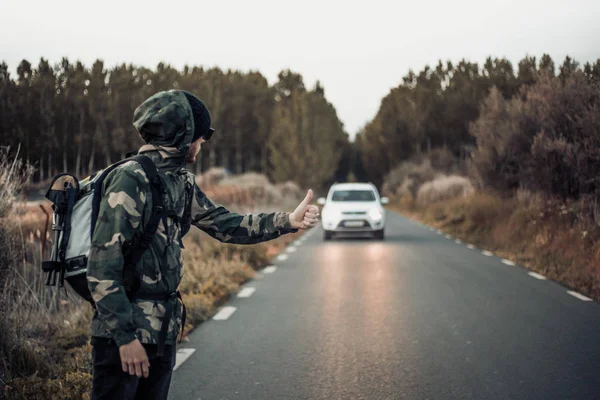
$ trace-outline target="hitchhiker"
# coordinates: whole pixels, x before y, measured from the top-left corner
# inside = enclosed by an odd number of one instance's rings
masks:
[[[195,183],[194,175],[185,168],[185,163],[194,163],[203,142],[208,141],[213,133],[209,111],[200,99],[186,91],[172,90],[155,94],[134,111],[134,125],[146,143],[137,153],[149,157],[156,166],[161,187],[161,203],[152,197],[151,182],[144,169],[135,161],[126,162],[113,170],[104,180],[96,225],[92,237],[87,274],[88,285],[96,308],[92,322],[93,380],[92,399],[166,399],[175,362],[175,346],[185,314],[177,289],[183,275],[182,238],[193,225],[223,243],[253,244],[270,240],[299,229],[310,229],[318,223],[319,209],[311,204],[312,190],[294,212],[245,215],[235,214],[211,201]],[[127,248],[135,239],[149,242],[134,268],[139,285],[133,294],[123,285]],[[147,238],[142,234],[149,223],[159,224],[155,234]],[[154,207],[159,202],[163,207]]]

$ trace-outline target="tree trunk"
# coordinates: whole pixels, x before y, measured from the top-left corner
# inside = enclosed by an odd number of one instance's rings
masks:
[[[238,146],[236,149],[235,160],[235,169],[237,174],[241,174],[245,171],[243,171],[242,154],[241,150]]]
[[[201,154],[198,154],[198,158],[194,165],[194,174],[197,175],[201,173],[201,170],[202,158]]]
[[[231,171],[229,164],[230,159],[229,155],[230,156],[228,149],[224,149],[224,150],[222,153],[223,157],[222,161],[222,165],[226,170]]]
[[[106,122],[103,119],[102,124],[103,131],[98,134],[103,135],[102,140],[107,143],[104,149],[105,155],[105,165],[108,166],[112,164],[111,150],[110,139]]]
[[[261,155],[261,168],[260,166],[261,171],[263,174],[267,174],[268,164],[268,150],[266,145],[265,144],[262,148]]]
[[[235,170],[237,174],[240,174],[244,172],[243,170],[242,149],[242,139],[241,130],[238,128],[236,132],[236,136],[235,157]]]
[[[67,163],[67,155],[66,146],[63,146],[63,153],[62,157],[63,163],[62,170],[63,172],[67,172],[68,168]]]
[[[209,152],[209,169],[214,168],[216,164],[216,152],[214,146],[214,145],[210,147]]]
[[[42,155],[39,161],[39,181],[44,181],[44,160],[43,155]]]
[[[76,176],[80,176],[80,170],[81,158],[81,154],[82,148],[81,150],[81,145],[78,145],[76,158],[75,173]]]
[[[75,171],[76,176],[81,176],[81,161],[83,141],[83,133],[85,121],[85,113],[83,108],[80,108],[80,120],[78,136],[78,140],[77,151]]]
[[[93,136],[92,138],[92,142],[91,153],[88,164],[87,173],[86,175],[90,175],[93,170],[94,166],[96,149],[96,141]]]
[[[67,149],[68,129],[69,115],[66,115],[64,119],[63,129],[62,152],[62,173],[66,173],[68,169],[67,156]]]

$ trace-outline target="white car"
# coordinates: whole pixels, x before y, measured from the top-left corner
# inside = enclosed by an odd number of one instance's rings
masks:
[[[319,198],[318,203],[324,206],[322,210],[322,224],[324,231],[324,240],[330,240],[334,235],[362,235],[369,234],[380,240],[384,240],[385,220],[385,209],[382,207],[390,201],[385,197],[381,198],[375,186],[370,183],[336,183],[330,188],[327,198]]]

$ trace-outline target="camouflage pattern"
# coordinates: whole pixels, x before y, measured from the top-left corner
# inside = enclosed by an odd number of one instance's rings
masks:
[[[143,293],[168,294],[176,291],[182,278],[184,265],[181,244],[181,239],[194,225],[222,243],[253,244],[273,239],[292,231],[288,213],[241,215],[233,213],[211,201],[195,183],[195,176],[184,168],[185,153],[192,139],[193,125],[190,108],[184,95],[176,90],[155,94],[136,110],[134,124],[141,134],[150,144],[142,147],[139,153],[149,156],[156,164],[163,187],[163,202],[168,214],[165,221],[161,222],[150,246],[136,266],[141,282],[138,299],[130,304],[123,286],[123,245],[148,223],[152,208],[152,199],[148,180],[141,166],[134,162],[125,163],[110,173],[104,183],[97,225],[94,232],[88,267],[88,284],[97,307],[92,323],[92,336],[113,338],[119,346],[138,338],[142,343],[157,344],[167,301],[143,300]],[[181,322],[181,304],[175,298],[176,306],[169,326],[166,344],[175,344]]]

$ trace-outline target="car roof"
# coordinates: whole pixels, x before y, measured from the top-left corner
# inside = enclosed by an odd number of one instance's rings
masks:
[[[373,184],[369,183],[335,183],[331,188],[331,189],[340,190],[353,190],[351,189],[357,190],[355,189],[362,190],[375,190],[376,189]]]

